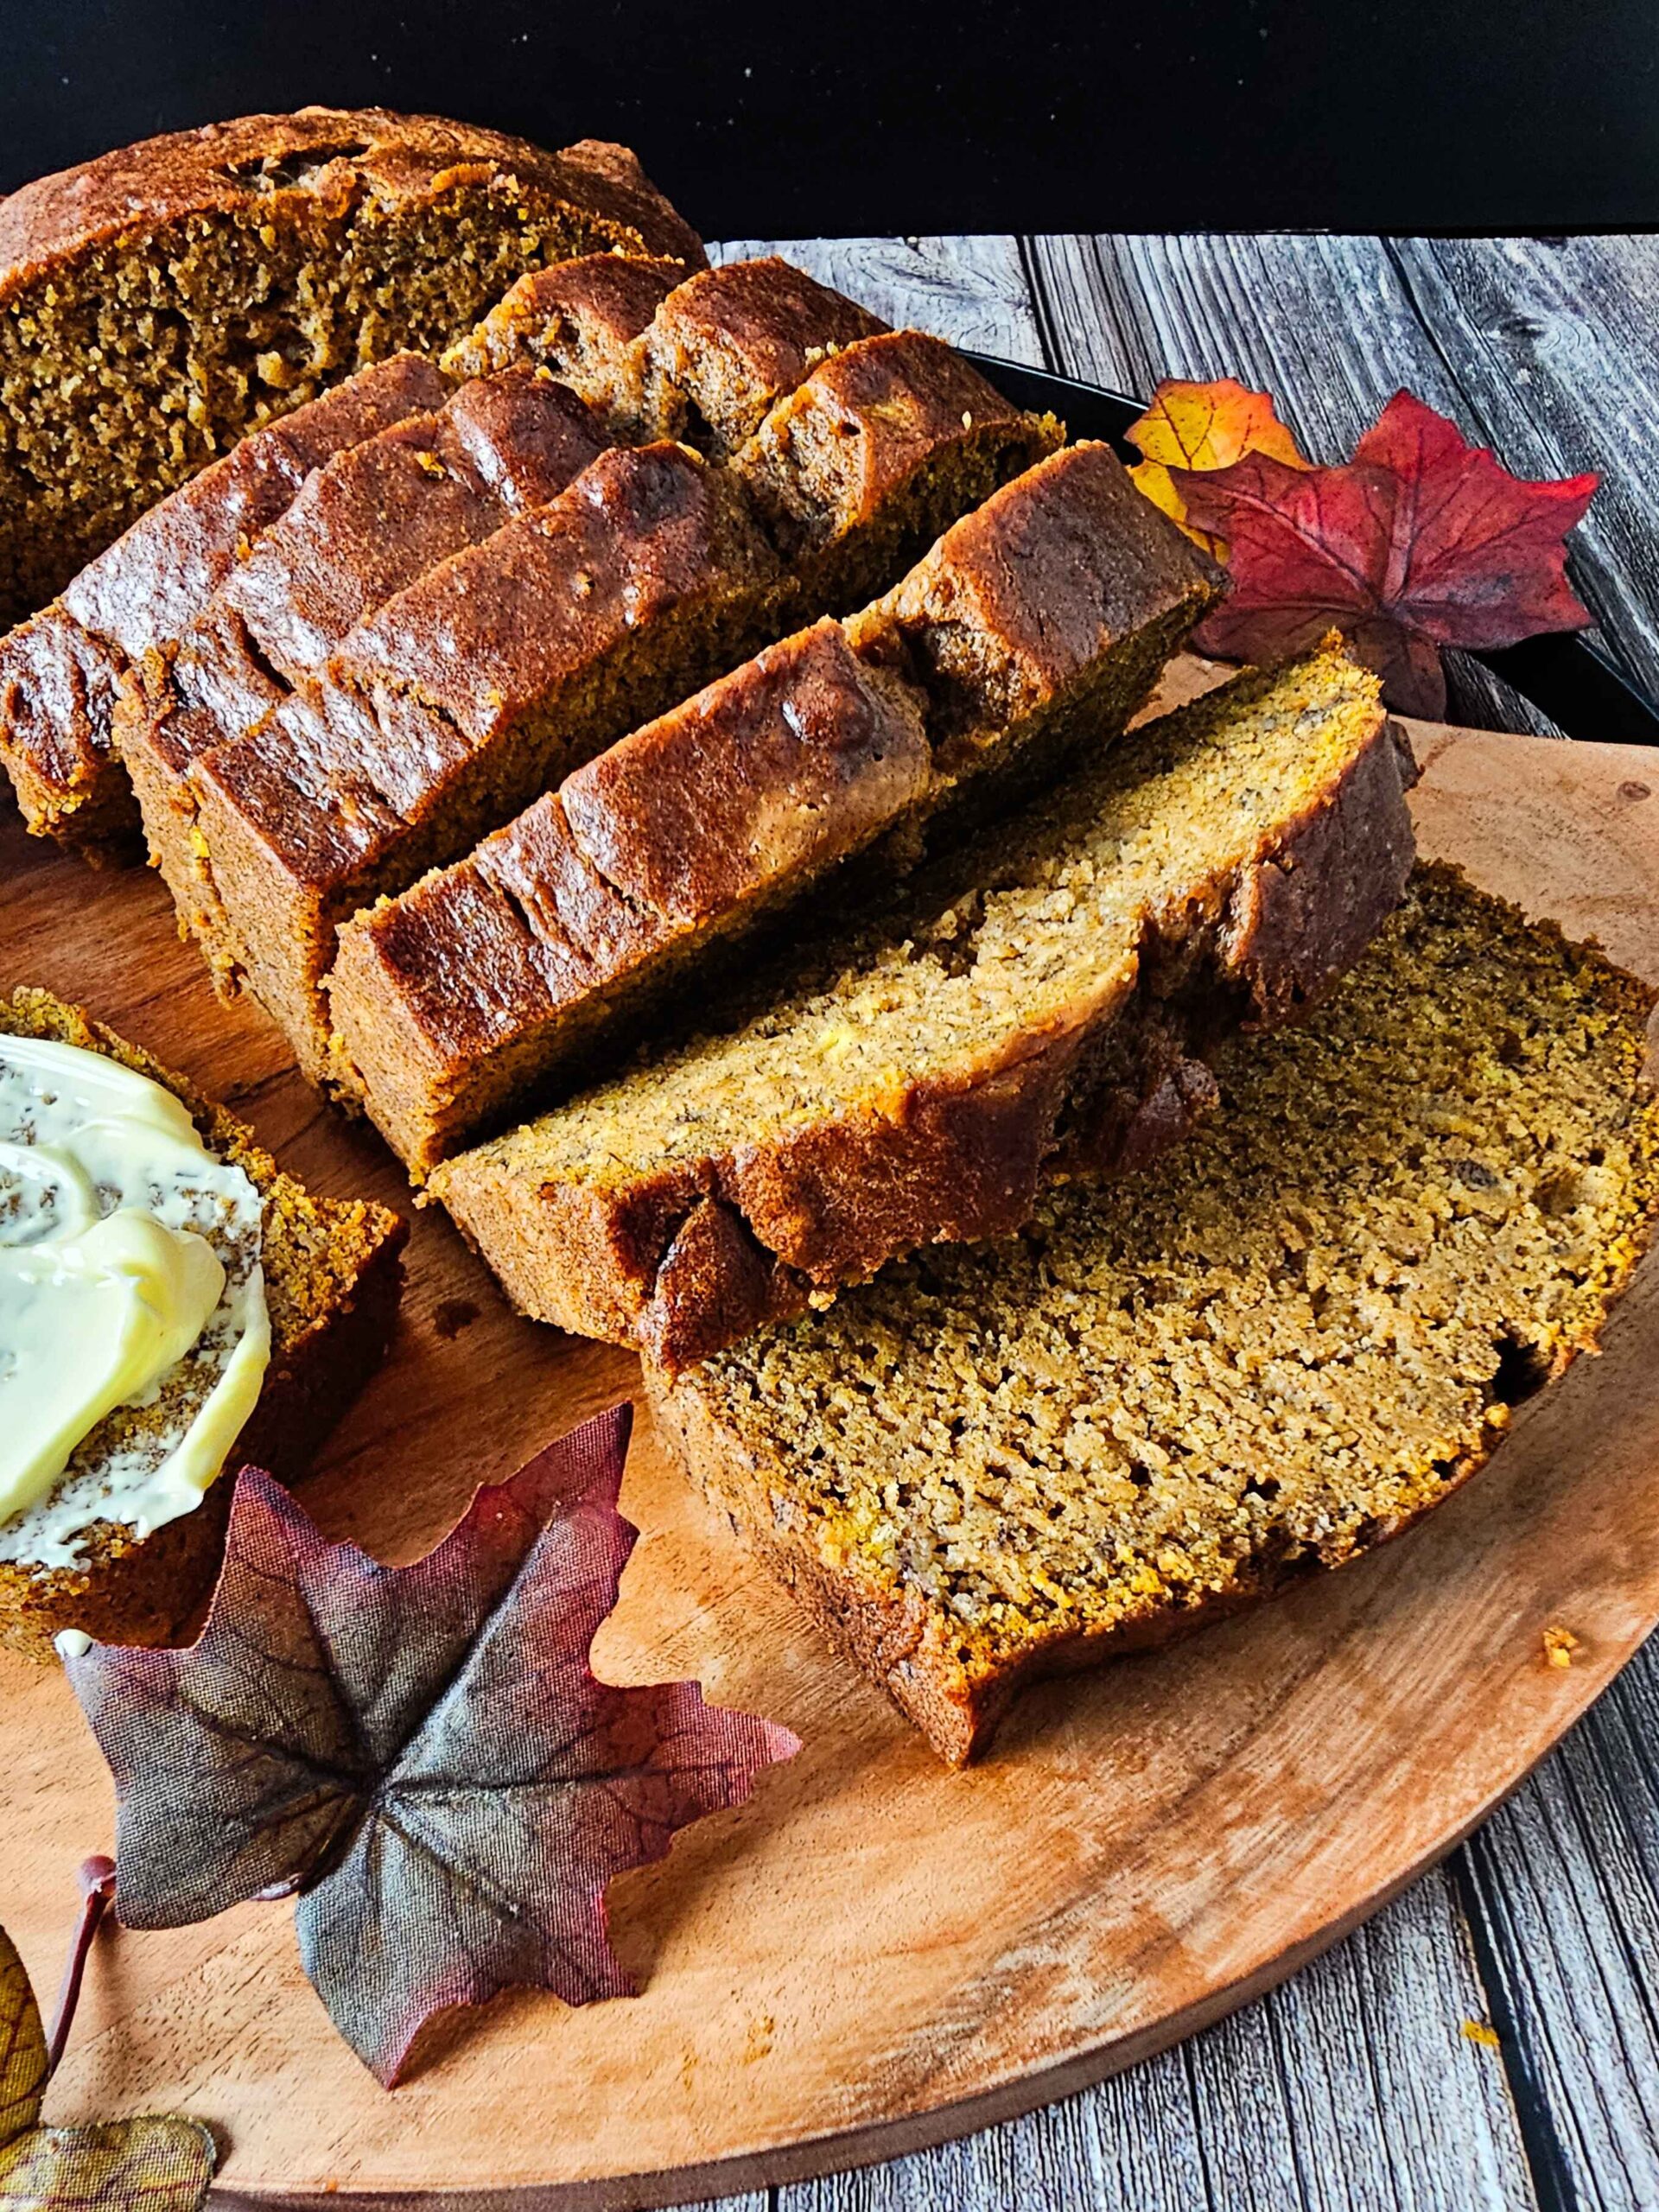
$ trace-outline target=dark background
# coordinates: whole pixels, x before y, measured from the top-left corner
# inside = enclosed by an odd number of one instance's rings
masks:
[[[1654,0],[1149,0],[1143,8],[944,0],[829,6],[784,0],[764,12],[692,0],[0,0],[0,191],[124,141],[196,122],[316,100],[444,111],[556,143],[587,134],[623,138],[709,237],[985,230],[1324,227],[1541,232],[1659,225],[1659,8]]]

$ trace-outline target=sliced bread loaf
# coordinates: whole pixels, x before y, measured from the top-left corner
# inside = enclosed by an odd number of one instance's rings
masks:
[[[919,1243],[1001,1234],[1027,1217],[1042,1173],[1134,1166],[1181,1132],[1214,1095],[1201,1055],[1241,1023],[1268,1027],[1303,1013],[1328,990],[1397,902],[1411,861],[1410,754],[1378,705],[1377,684],[1336,642],[1280,671],[1249,673],[1086,762],[1032,807],[921,872],[887,909],[762,975],[727,1008],[724,1026],[436,1168],[429,1184],[524,1312],[580,1333],[639,1345],[668,1371],[690,1364],[766,1320],[818,1304]]]
[[[1023,1682],[1163,1641],[1391,1538],[1440,1502],[1491,1455],[1516,1405],[1594,1344],[1659,1211],[1659,1111],[1641,1078],[1650,990],[1440,868],[1421,868],[1403,906],[1333,998],[1303,1027],[1229,1046],[1215,1063],[1223,1108],[1159,1173],[1127,1184],[1053,1190],[1024,1233],[990,1248],[932,1248],[891,1268],[825,1315],[765,1333],[652,1395],[690,1471],[859,1669],[887,1691],[947,1761],[979,1751]]]
[[[311,1453],[384,1351],[395,1317],[405,1224],[378,1205],[317,1199],[277,1167],[244,1125],[81,1010],[32,988],[0,998],[0,1051],[8,1038],[43,1039],[105,1057],[163,1087],[184,1103],[209,1152],[245,1174],[260,1200],[259,1261],[271,1345],[260,1396],[227,1461],[228,1471],[251,1459],[289,1478],[307,1471]],[[41,1660],[52,1657],[52,1637],[67,1628],[121,1643],[158,1643],[185,1629],[208,1592],[218,1567],[232,1484],[223,1478],[211,1482],[199,1504],[143,1534],[118,1518],[79,1524],[71,1561],[33,1564],[31,1546],[7,1541],[11,1527],[0,1521],[0,1643]],[[99,1484],[103,1467],[130,1453],[154,1407],[118,1407],[88,1435],[71,1462],[69,1476],[82,1490]],[[0,1168],[0,1208],[4,1206],[5,1171]]]
[[[149,505],[265,421],[314,397],[327,385],[403,347],[433,353],[460,338],[525,268],[613,248],[699,264],[701,245],[623,148],[589,141],[554,155],[486,130],[380,110],[308,109],[292,116],[264,115],[151,140],[26,187],[0,203],[0,624],[37,607]]]
[[[329,1029],[321,991],[339,923],[374,897],[404,889],[429,867],[450,862],[602,746],[736,663],[865,573],[886,583],[893,563],[1058,441],[1058,425],[1014,410],[938,341],[909,337],[860,396],[839,395],[835,412],[845,432],[840,471],[814,463],[810,527],[792,564],[779,555],[742,469],[666,442],[603,454],[558,498],[442,563],[359,621],[329,658],[327,678],[271,703],[263,669],[251,683],[226,685],[219,659],[200,700],[181,700],[180,685],[202,677],[176,663],[123,698],[120,741],[140,788],[149,838],[222,983],[247,982],[287,1030],[303,1069],[316,1081],[329,1075]],[[806,383],[839,372],[873,339],[819,364]],[[242,719],[251,702],[265,711],[251,730]]]
[[[920,856],[923,827],[944,805],[961,813],[970,786],[980,809],[1040,768],[1051,773],[1071,743],[1113,739],[1147,697],[1162,666],[1217,594],[1217,573],[1134,488],[1108,448],[1069,447],[1017,479],[947,531],[910,580],[843,627],[827,620],[796,635],[611,747],[454,866],[346,925],[328,991],[346,1082],[416,1177],[555,1082],[566,1086],[646,1011],[842,860],[882,839],[869,867],[891,878]]]

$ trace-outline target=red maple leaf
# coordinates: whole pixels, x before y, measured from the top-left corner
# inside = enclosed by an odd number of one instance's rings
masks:
[[[1397,392],[1344,466],[1298,469],[1257,451],[1212,472],[1174,467],[1170,473],[1192,526],[1227,541],[1231,592],[1195,633],[1199,648],[1230,659],[1268,661],[1309,649],[1333,623],[1382,678],[1389,702],[1402,711],[1435,717],[1446,709],[1440,648],[1497,649],[1543,631],[1583,628],[1591,620],[1565,576],[1566,534],[1581,518],[1599,481],[1594,474],[1536,483],[1513,477],[1488,449],[1471,447],[1454,424],[1404,390]]]
[[[451,1535],[426,1559],[398,1569],[322,1536],[289,1493],[257,1468],[238,1477],[223,1569],[202,1636],[187,1649],[97,1646],[67,1662],[73,1685],[116,1778],[118,1802],[115,1905],[124,1923],[151,1929],[197,1921],[255,1897],[295,1892],[302,1961],[341,2033],[385,2084],[396,2082],[420,2024],[442,2007],[480,2003],[511,1984],[547,1986],[572,2005],[633,1992],[608,1939],[604,1891],[615,1874],[662,1859],[680,1827],[747,1798],[760,1770],[800,1748],[790,1732],[741,1713],[707,1707],[695,1681],[618,1689],[594,1679],[588,1657],[638,1533],[615,1510],[631,1416],[626,1406],[584,1425],[500,1485],[482,1490]]]

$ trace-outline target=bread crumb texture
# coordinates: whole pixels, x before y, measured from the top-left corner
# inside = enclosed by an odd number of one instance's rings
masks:
[[[764,1548],[793,1555],[806,1579],[910,1624],[902,1665],[951,1707],[976,1711],[995,1683],[1101,1639],[1138,1643],[1275,1586],[1296,1571],[1344,1563],[1433,1506],[1489,1455],[1517,1404],[1591,1345],[1652,1229],[1658,1192],[1659,1114],[1642,1077],[1649,992],[1599,956],[1472,888],[1453,869],[1427,864],[1372,950],[1306,1027],[1227,1046],[1217,1060],[1221,1109],[1195,1138],[1148,1175],[1049,1192],[1026,1233],[994,1245],[927,1248],[818,1317],[752,1338],[679,1381],[664,1402],[698,1469],[728,1502],[745,1494]]]

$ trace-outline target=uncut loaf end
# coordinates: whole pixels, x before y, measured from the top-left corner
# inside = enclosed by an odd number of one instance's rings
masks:
[[[982,1751],[1022,1684],[1161,1642],[1363,1554],[1427,1513],[1491,1456],[1518,1403],[1590,1348],[1654,1229],[1659,1202],[1659,1111],[1642,1077],[1650,989],[1433,865],[1339,989],[1305,1027],[1229,1046],[1215,1064],[1222,1109],[1154,1176],[1047,1192],[1024,1232],[993,1247],[925,1249],[817,1317],[760,1335],[652,1395],[686,1467],[840,1648],[954,1764]]]
[[[588,140],[554,154],[488,130],[437,118],[315,106],[291,115],[260,115],[150,140],[22,188],[0,205],[0,621],[37,607],[147,506],[258,424],[314,397],[326,385],[404,346],[430,353],[458,340],[527,267],[608,249],[702,264],[702,245],[623,148]]]
[[[671,1372],[692,1364],[764,1322],[819,1304],[918,1244],[1001,1234],[1027,1218],[1044,1174],[1135,1167],[1179,1135],[1214,1096],[1204,1057],[1233,1029],[1295,1019],[1325,995],[1398,901],[1411,863],[1410,753],[1380,708],[1377,683],[1332,641],[1276,671],[1250,671],[1178,713],[1141,727],[1027,809],[922,870],[887,907],[779,962],[726,1002],[719,1027],[436,1168],[429,1185],[524,1311],[576,1332],[637,1345]]]

